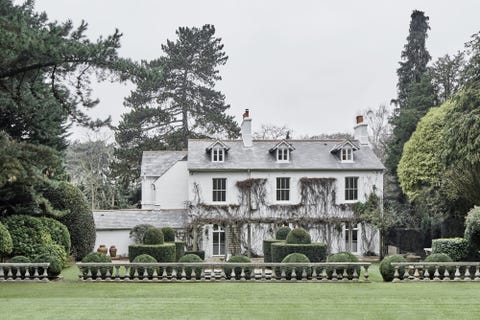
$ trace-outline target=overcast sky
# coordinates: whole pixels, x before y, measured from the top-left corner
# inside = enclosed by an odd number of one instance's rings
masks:
[[[424,11],[430,18],[430,29],[427,47],[434,60],[438,57],[461,50],[472,34],[480,31],[479,17],[480,1],[473,0],[441,1],[437,0],[421,1],[357,1],[254,1],[242,0],[236,1],[220,0],[216,1],[102,0],[36,0],[37,11],[47,11],[49,18],[60,21],[71,19],[77,26],[83,18],[89,23],[88,35],[92,38],[110,34],[117,28],[123,33],[120,55],[136,60],[153,59],[162,55],[161,46],[168,39],[175,39],[175,30],[180,26],[201,26],[205,24],[215,24],[217,36],[222,38],[229,60],[221,70],[222,79],[216,87],[222,91],[231,107],[227,112],[240,121],[244,108],[250,108],[254,130],[267,123],[289,126],[295,135],[341,132],[353,132],[354,118],[363,109],[389,103],[396,95],[396,70],[408,32],[411,11],[415,9]],[[91,115],[102,117],[111,115],[116,124],[126,109],[122,103],[132,87],[116,84],[95,85],[95,95],[102,101]],[[85,135],[77,130],[73,137],[80,138]]]

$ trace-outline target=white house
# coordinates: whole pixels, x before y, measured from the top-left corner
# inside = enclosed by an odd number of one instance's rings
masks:
[[[383,175],[384,167],[369,147],[367,126],[362,117],[357,117],[353,140],[252,140],[252,120],[247,109],[241,127],[242,140],[189,139],[187,151],[148,151],[143,154],[141,174],[142,186],[142,211],[150,211],[160,215],[167,212],[173,220],[172,212],[178,212],[178,220],[184,224],[183,234],[188,245],[194,249],[205,250],[207,257],[228,255],[249,252],[254,255],[262,255],[262,240],[273,238],[275,229],[280,225],[301,226],[308,229],[314,241],[327,243],[330,252],[349,251],[358,254],[369,252],[379,253],[379,235],[376,229],[356,219],[353,209],[354,202],[365,201],[372,192],[382,198]]]

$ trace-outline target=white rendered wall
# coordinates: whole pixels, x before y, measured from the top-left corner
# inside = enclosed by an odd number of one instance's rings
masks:
[[[111,245],[115,245],[117,249],[117,255],[126,256],[128,255],[128,246],[133,243],[129,237],[129,230],[96,230],[96,240],[94,250],[95,252],[101,244],[106,245],[107,248],[110,248]]]
[[[188,199],[188,178],[187,161],[179,161],[175,164],[171,168],[155,181],[155,205],[161,209],[181,209],[185,208],[185,203]]]
[[[153,209],[155,204],[155,200],[154,187],[153,185],[155,181],[158,177],[147,176],[143,176],[141,184],[142,196],[141,205],[142,203],[142,209]]]

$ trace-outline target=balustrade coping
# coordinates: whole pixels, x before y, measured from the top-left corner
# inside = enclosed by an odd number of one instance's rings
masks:
[[[0,282],[32,282],[30,281],[39,282],[49,282],[47,271],[47,269],[51,264],[42,262],[37,263],[33,262],[29,263],[10,263],[0,263]],[[41,268],[43,268],[43,273],[41,274],[37,271]],[[23,273],[21,270],[22,268],[26,270]],[[33,267],[33,271],[31,270]],[[16,271],[15,273],[12,271]]]
[[[480,262],[392,262],[391,265],[394,266],[437,266],[435,265],[442,266],[452,266],[450,267],[459,266],[472,266],[470,267],[476,266],[480,266]]]

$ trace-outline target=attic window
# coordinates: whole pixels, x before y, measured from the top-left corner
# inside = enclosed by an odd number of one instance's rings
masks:
[[[225,154],[225,149],[222,147],[214,147],[211,152],[212,162],[224,162]]]
[[[284,147],[280,148],[279,148],[275,151],[277,151],[277,161],[280,162],[288,162],[289,160],[289,153],[290,153],[288,148]]]
[[[353,149],[349,146],[344,146],[341,150],[341,161],[344,162],[353,162]]]

